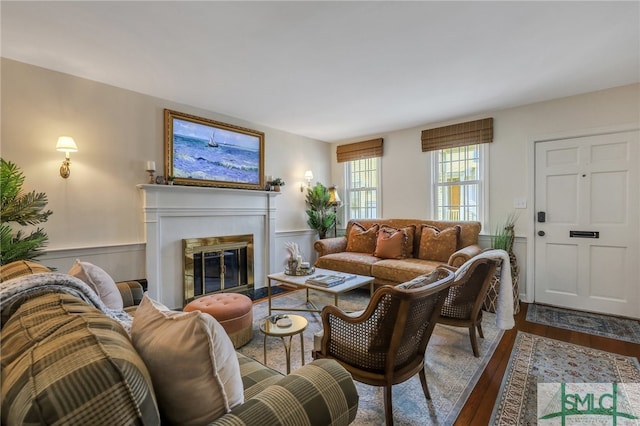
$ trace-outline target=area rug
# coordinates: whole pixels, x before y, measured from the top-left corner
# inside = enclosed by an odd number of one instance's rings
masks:
[[[570,310],[542,305],[534,304],[529,304],[526,320],[528,321],[571,330],[640,344],[640,321],[631,319],[617,317]]]
[[[610,353],[523,332],[518,332],[492,416],[490,424],[499,425],[530,425],[541,424],[537,414],[537,387],[539,383],[557,384],[562,383],[583,383],[587,384],[600,383],[606,384],[615,383],[640,384],[640,365],[637,358]]]
[[[495,314],[485,313],[483,320],[484,339],[479,339],[480,358],[474,358],[467,329],[437,325],[427,348],[426,373],[432,399],[428,404],[424,397],[418,376],[393,387],[394,420],[396,425],[452,425],[492,355],[503,333],[495,325]],[[369,386],[356,382],[359,398],[358,414],[353,425],[359,426],[384,424],[384,397],[383,388]],[[267,316],[267,301],[254,304],[254,336],[250,343],[240,348],[238,351],[263,363],[263,336],[259,330],[259,325]],[[285,351],[280,338],[267,337],[267,365],[281,372],[286,373]],[[340,296],[339,305],[344,310],[357,310],[366,308],[370,293],[365,289],[357,289]],[[311,362],[311,351],[313,347],[313,335],[323,327],[318,313],[297,313],[308,318],[309,324],[304,333],[305,362]],[[272,299],[273,306],[284,307],[304,307],[304,291],[295,291]],[[291,358],[291,372],[301,367],[300,339],[297,335],[292,339]],[[312,300],[321,307],[333,303],[333,296],[325,293],[311,291]]]

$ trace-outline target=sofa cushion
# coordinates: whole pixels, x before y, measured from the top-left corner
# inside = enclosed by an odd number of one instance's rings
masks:
[[[379,226],[376,224],[371,225],[368,229],[356,222],[351,227],[347,236],[347,245],[346,252],[353,252],[371,254],[375,253],[377,234]]]
[[[237,357],[231,341],[220,324],[212,317],[199,311],[187,312],[175,312],[145,295],[135,314],[131,331],[133,344],[148,367],[162,414],[171,424],[200,425],[210,423],[244,401],[242,380]]]
[[[144,363],[133,347],[125,329],[117,322],[75,296],[62,293],[46,293],[24,302],[3,327],[0,342],[2,349],[2,424],[75,424],[79,425],[102,424],[119,425],[128,424],[158,425],[160,418],[149,373]]]
[[[441,231],[434,227],[429,225],[422,225],[420,245],[418,254],[418,258],[428,260],[434,260],[447,263],[452,254],[457,250],[458,244],[458,239],[460,232],[460,226],[449,227]]]
[[[405,259],[385,259],[377,262],[371,266],[371,276],[375,277],[380,282],[400,283],[414,279],[415,277],[429,273],[443,263],[438,261],[424,260],[413,258],[407,258]]]
[[[350,252],[341,252],[339,253],[333,253],[321,257],[316,261],[315,266],[319,268],[367,276],[372,276],[372,265],[381,260],[380,259],[369,254]]]
[[[67,274],[80,279],[92,288],[104,303],[111,309],[122,310],[124,305],[121,294],[115,282],[107,272],[92,263],[77,260]]]
[[[15,261],[0,267],[0,282],[7,281],[16,278],[37,273],[41,273],[52,272],[49,268],[36,262],[25,260],[18,260],[20,261]]]

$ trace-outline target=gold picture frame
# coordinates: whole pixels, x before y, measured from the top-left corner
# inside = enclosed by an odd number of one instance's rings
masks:
[[[264,133],[257,131],[204,118],[171,110],[165,108],[165,176],[172,177],[175,185],[208,186],[264,190]]]

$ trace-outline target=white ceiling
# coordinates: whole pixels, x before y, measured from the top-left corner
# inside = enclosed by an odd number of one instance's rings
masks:
[[[159,2],[13,2],[1,1],[1,56],[236,117],[324,141],[348,139],[596,90],[640,82],[640,2],[402,2],[398,1],[300,2]]]

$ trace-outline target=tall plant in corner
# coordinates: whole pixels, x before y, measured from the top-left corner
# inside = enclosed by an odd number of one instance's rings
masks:
[[[307,192],[306,200],[307,208],[306,212],[308,216],[307,224],[313,229],[317,231],[320,239],[324,239],[328,230],[330,230],[335,224],[336,217],[330,204],[330,194],[328,188],[318,182],[315,187],[310,187]]]
[[[34,259],[42,254],[42,249],[48,241],[48,236],[41,227],[25,231],[19,227],[29,227],[47,221],[52,212],[44,209],[48,201],[46,194],[33,191],[25,193],[22,188],[25,177],[14,163],[0,159],[1,163],[0,172],[0,264],[7,264],[13,261]]]

